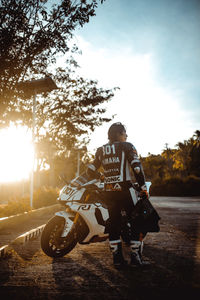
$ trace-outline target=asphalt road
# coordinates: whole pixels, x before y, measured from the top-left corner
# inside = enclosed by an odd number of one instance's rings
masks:
[[[69,254],[62,258],[57,259],[53,259],[45,255],[40,248],[40,239],[28,243],[24,246],[15,246],[10,257],[0,262],[0,297],[10,299],[84,299],[135,299],[140,300],[152,298],[153,299],[200,299],[200,198],[156,197],[152,197],[152,201],[161,217],[160,226],[161,229],[159,233],[149,233],[145,239],[144,258],[152,264],[148,267],[144,268],[130,268],[129,266],[121,270],[115,269],[112,264],[112,258],[109,249],[108,242],[85,245],[77,245],[75,249]],[[124,255],[129,260],[129,249],[124,246]]]

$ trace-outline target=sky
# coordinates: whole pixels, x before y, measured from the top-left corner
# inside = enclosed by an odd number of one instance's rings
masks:
[[[100,86],[107,88],[119,87],[121,89],[116,91],[114,97],[107,106],[107,116],[116,115],[113,121],[97,128],[91,136],[90,151],[94,152],[97,147],[107,142],[107,130],[113,122],[120,121],[127,126],[128,141],[134,144],[140,155],[145,156],[149,154],[159,154],[166,146],[174,148],[177,143],[188,139],[194,134],[195,130],[200,129],[200,1],[193,0],[107,0],[104,4],[99,6],[96,12],[96,17],[91,18],[90,22],[75,32],[75,41],[82,51],[82,56],[78,58],[80,67],[79,73],[88,78],[98,80]]]
[[[20,181],[28,178],[33,165],[33,161],[34,153],[33,147],[31,143],[32,138],[30,132],[29,133],[25,127],[19,127],[12,125],[7,129],[2,129],[0,132],[0,139],[1,143],[0,152],[0,182],[9,182]]]
[[[144,156],[151,154],[160,154],[166,146],[174,148],[177,143],[189,139],[196,130],[200,130],[200,0],[106,0],[104,4],[99,6],[96,12],[96,17],[91,18],[90,22],[75,32],[74,39],[82,51],[82,55],[76,58],[80,66],[79,74],[89,79],[98,80],[100,87],[107,88],[119,87],[110,103],[106,104],[107,110],[106,117],[116,116],[112,121],[97,128],[90,136],[91,140],[88,149],[91,153],[95,153],[96,148],[107,142],[107,132],[110,125],[114,122],[120,121],[126,125],[128,139],[136,148],[139,155]],[[33,164],[33,149],[31,145],[31,138],[23,128],[19,129],[14,126],[0,133],[1,144],[0,155],[0,182],[20,180],[28,177]],[[65,56],[60,60],[63,64]]]

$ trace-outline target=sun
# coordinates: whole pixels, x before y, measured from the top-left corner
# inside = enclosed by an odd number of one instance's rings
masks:
[[[7,129],[0,130],[0,139],[1,143],[0,152],[0,182],[13,182],[28,179],[33,165],[33,146],[31,140],[31,134],[26,128],[12,125]]]

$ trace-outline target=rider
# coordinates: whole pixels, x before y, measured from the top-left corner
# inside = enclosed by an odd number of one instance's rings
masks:
[[[148,196],[147,188],[145,182],[145,178],[142,166],[135,148],[131,143],[126,142],[127,138],[126,130],[123,124],[118,122],[111,125],[108,131],[108,136],[109,142],[101,147],[97,149],[93,163],[88,166],[88,174],[93,177],[97,175],[97,171],[102,165],[104,173],[105,202],[108,208],[110,220],[109,231],[109,240],[111,252],[113,253],[113,259],[114,265],[121,265],[125,263],[122,252],[122,246],[120,238],[120,234],[121,226],[120,222],[121,218],[121,210],[124,209],[130,218],[137,201],[135,194],[135,191],[131,182],[130,167],[132,168],[136,180],[139,185],[140,193],[140,198],[146,199]],[[131,253],[131,265],[142,265],[143,263],[141,256],[142,241],[140,227],[133,220],[130,222],[131,226],[131,239],[130,243]]]

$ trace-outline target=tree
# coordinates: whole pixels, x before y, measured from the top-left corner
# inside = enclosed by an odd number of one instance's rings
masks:
[[[45,162],[51,166],[60,157],[68,159],[71,157],[77,157],[76,151],[86,146],[89,140],[89,133],[94,131],[95,127],[99,126],[103,123],[111,120],[111,118],[104,116],[106,110],[103,106],[104,103],[109,101],[113,98],[115,88],[106,90],[98,87],[98,82],[92,80],[88,80],[78,76],[75,76],[72,70],[64,68],[65,69],[58,68],[54,76],[59,84],[59,90],[54,91],[49,95],[47,94],[43,101],[38,101],[37,108],[37,130],[36,134],[37,142],[37,155],[41,163]],[[27,119],[26,125],[29,126],[29,120]],[[86,151],[82,151],[82,157]]]
[[[53,1],[43,0],[0,0],[0,75],[1,79],[0,84],[0,117],[6,117],[6,112],[15,111],[17,107],[17,96],[20,97],[16,87],[19,80],[32,79],[45,74],[49,66],[56,63],[56,55],[60,53],[65,53],[69,51],[69,40],[72,38],[74,29],[79,26],[82,26],[89,21],[91,17],[95,15],[95,9],[97,8],[98,2],[102,3],[106,0],[57,0]]]
[[[156,180],[154,181],[163,179],[165,166],[166,166],[166,162],[164,158],[160,155],[154,155],[149,153],[149,155],[145,158],[142,159],[142,164],[144,168],[145,175],[147,179],[152,181],[154,180]]]
[[[94,14],[99,2],[101,4],[106,0],[50,0],[0,0],[0,74],[1,78],[0,87],[0,120],[2,125],[7,125],[10,120],[14,121],[19,120],[21,124],[32,127],[32,100],[30,95],[18,89],[18,82],[35,79],[49,75],[54,78],[59,88],[55,93],[43,94],[37,102],[36,150],[38,163],[37,172],[47,162],[53,170],[58,161],[68,160],[77,154],[72,153],[72,149],[77,148],[82,144],[88,142],[82,137],[104,122],[110,121],[110,118],[103,117],[106,109],[101,105],[112,98],[114,90],[104,90],[98,86],[97,82],[93,80],[87,80],[79,77],[71,70],[72,66],[77,67],[77,62],[69,55],[79,51],[75,44],[70,48],[74,29],[87,23]],[[58,55],[69,53],[65,68],[58,68],[55,73],[54,69]]]
[[[178,142],[175,149],[171,149],[167,147],[162,151],[161,155],[150,155],[144,159],[143,165],[144,165],[145,172],[150,179],[155,180],[157,176],[162,179],[166,179],[175,178],[184,179],[188,176],[195,176],[200,177],[200,158],[199,135],[199,130],[196,130],[192,138],[187,139],[189,140],[184,140],[184,142]]]
[[[61,69],[59,69],[56,75],[57,81],[64,81],[64,85],[59,90],[54,93],[54,97],[46,98],[43,115],[51,122],[48,125],[49,132],[56,141],[59,146],[60,144],[60,149],[66,151],[66,146],[69,151],[78,141],[78,137],[88,134],[89,131],[94,131],[95,126],[100,126],[103,122],[107,122],[111,120],[111,118],[102,117],[107,110],[101,105],[108,101],[114,96],[112,88],[105,90],[98,87],[98,82],[93,80],[87,80],[77,76],[75,79],[70,78],[68,73]],[[62,148],[64,144],[64,150]]]
[[[171,149],[167,147],[169,146],[166,143],[166,148],[162,151],[161,156],[165,159],[165,163],[164,172],[165,176],[163,177],[167,178],[172,177],[176,175],[176,171],[173,167],[174,163],[174,154],[176,150],[175,149]]]
[[[190,165],[191,173],[196,176],[200,177],[200,130],[196,130],[192,138],[191,137],[192,148],[190,154],[191,160]]]
[[[190,141],[185,140],[182,144],[182,142],[178,142],[176,146],[179,148],[174,152],[173,160],[174,160],[173,168],[179,170],[179,174],[182,176],[186,176],[190,175],[190,170],[191,158],[190,154],[192,149],[192,145]]]
[[[200,148],[200,130],[196,130],[193,136],[193,143],[195,147]]]

